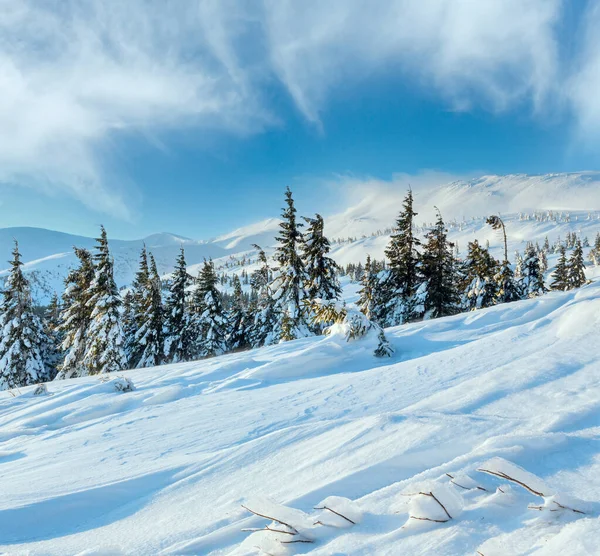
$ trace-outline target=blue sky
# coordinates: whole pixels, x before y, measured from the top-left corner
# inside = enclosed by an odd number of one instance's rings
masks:
[[[134,238],[163,230],[203,239],[279,213],[285,185],[293,187],[301,210],[328,213],[344,208],[344,180],[392,179],[396,173],[415,175],[433,169],[459,178],[486,173],[541,173],[599,169],[600,94],[600,1],[482,0],[382,0],[375,4],[360,0],[306,1],[208,1],[173,3],[133,0],[126,2],[8,2],[0,39],[0,87],[9,93],[0,97],[0,180],[3,190],[0,206],[3,226],[41,226],[90,236],[102,221],[113,237]]]

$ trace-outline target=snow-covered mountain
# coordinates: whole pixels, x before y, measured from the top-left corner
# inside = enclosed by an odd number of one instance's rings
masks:
[[[376,359],[366,339],[348,343],[341,336],[315,337],[208,360],[118,373],[134,382],[133,392],[116,391],[114,382],[91,377],[49,383],[49,395],[33,395],[34,386],[0,394],[0,554],[58,555],[180,554],[207,555],[303,554],[363,556],[380,555],[598,555],[600,517],[600,282],[582,288],[450,317],[386,330],[395,352],[391,359]],[[281,522],[253,515],[248,509]]]
[[[499,235],[485,224],[485,216],[501,213],[506,222],[511,257],[516,249],[522,250],[526,241],[543,241],[546,236],[552,241],[574,231],[592,240],[600,228],[600,172],[568,173],[567,174],[486,176],[468,181],[458,181],[415,189],[415,207],[419,214],[416,220],[425,227],[434,220],[436,206],[440,210],[450,229],[450,238],[466,249],[467,243],[476,237],[481,242],[489,241],[494,255],[501,258],[501,241]],[[180,245],[184,245],[191,274],[196,272],[204,258],[212,257],[222,271],[231,260],[252,259],[253,244],[261,245],[268,253],[273,248],[279,220],[273,217],[208,240],[195,240],[167,233],[155,234],[138,241],[111,240],[117,283],[123,287],[130,283],[137,268],[139,251],[143,243],[154,253],[161,273],[166,274],[171,271]],[[367,254],[379,259],[383,258],[389,230],[393,225],[406,191],[406,183],[367,182],[353,187],[346,201],[347,207],[326,218],[326,234],[334,240],[333,257],[341,264],[356,263],[365,259]],[[35,228],[0,228],[0,261],[9,261],[14,238],[18,239],[26,269],[31,276],[35,298],[42,303],[48,300],[53,291],[61,292],[64,278],[74,261],[72,246],[93,247],[94,239]],[[531,218],[525,219],[518,213],[526,213]],[[537,219],[530,216],[537,211]]]

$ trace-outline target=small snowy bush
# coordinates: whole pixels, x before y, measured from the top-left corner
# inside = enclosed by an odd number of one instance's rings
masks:
[[[35,396],[48,395],[48,392],[47,387],[45,383],[41,383],[36,386],[32,393]]]
[[[315,315],[314,319],[315,323],[322,323],[333,322],[333,324],[325,329],[325,334],[343,336],[348,342],[365,338],[371,338],[377,341],[374,355],[378,357],[391,357],[393,349],[386,338],[383,329],[376,323],[369,320],[365,314],[352,305],[348,306],[338,301],[325,301],[317,298],[312,304],[312,308]]]
[[[115,378],[108,376],[104,376],[100,378],[101,382],[107,383],[111,383],[113,386],[115,391],[120,392],[129,392],[135,390],[133,382],[129,377],[119,376]]]

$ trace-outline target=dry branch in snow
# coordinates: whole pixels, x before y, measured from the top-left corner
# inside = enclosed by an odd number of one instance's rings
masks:
[[[547,497],[542,493],[537,491],[523,482],[519,481],[519,480],[508,475],[500,471],[496,471],[480,468],[479,467],[478,471],[499,477],[518,484],[533,494],[543,498]]]

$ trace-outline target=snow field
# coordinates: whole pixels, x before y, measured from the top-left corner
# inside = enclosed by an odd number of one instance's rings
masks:
[[[47,394],[32,395],[35,387],[0,393],[0,554],[251,554],[429,554],[547,554],[598,554],[600,533],[600,283],[577,290],[385,330],[395,352],[391,359],[376,359],[368,342],[347,343],[340,337],[317,337],[197,362],[117,373],[133,382],[134,390],[116,391],[121,378],[103,382],[93,377],[50,383]],[[251,513],[241,506],[291,523],[310,543],[282,544],[289,534],[246,530],[278,525]],[[353,525],[329,510],[314,510],[327,505],[353,520]],[[537,496],[511,479],[516,479],[544,496]]]

